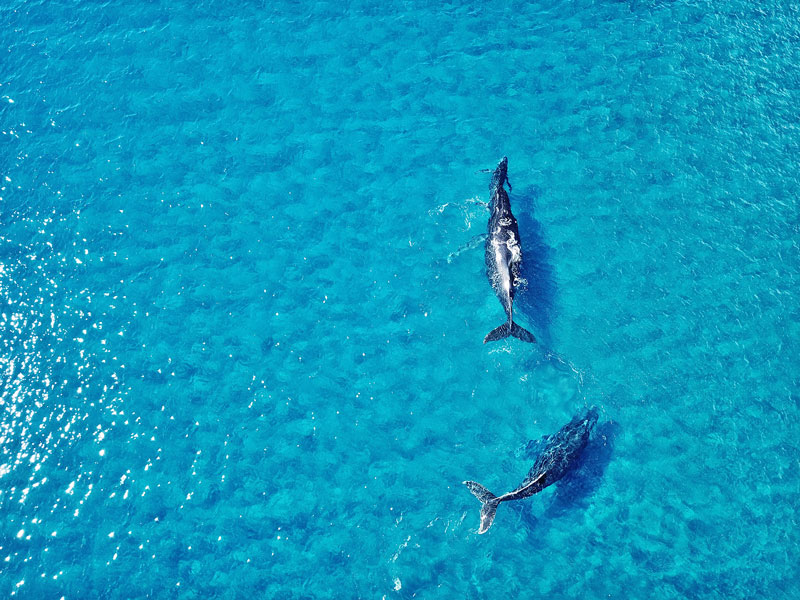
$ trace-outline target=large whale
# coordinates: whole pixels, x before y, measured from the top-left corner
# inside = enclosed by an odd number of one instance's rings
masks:
[[[485,245],[485,260],[488,279],[505,310],[508,320],[490,332],[484,339],[484,343],[505,338],[510,335],[526,342],[536,342],[535,337],[530,332],[513,322],[513,302],[516,288],[520,280],[520,271],[522,256],[517,222],[511,210],[509,198],[504,186],[508,181],[507,173],[508,157],[503,157],[494,171],[490,185],[490,202],[489,206],[491,213],[488,225],[488,234]]]
[[[503,502],[527,498],[558,481],[572,468],[586,446],[591,432],[598,419],[598,410],[594,406],[583,416],[577,416],[555,434],[543,440],[543,448],[522,483],[514,490],[497,497],[480,484],[471,480],[463,482],[482,504],[480,516],[480,525],[479,534],[485,533],[493,523],[498,505]]]

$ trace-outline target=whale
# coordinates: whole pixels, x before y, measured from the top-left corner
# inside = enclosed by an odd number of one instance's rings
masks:
[[[522,260],[522,253],[517,221],[511,210],[509,196],[505,189],[505,183],[512,190],[507,174],[508,158],[503,156],[493,173],[490,185],[490,215],[485,246],[485,260],[487,277],[497,297],[503,306],[508,320],[485,336],[484,343],[500,340],[510,336],[531,343],[536,341],[534,335],[513,321],[513,306],[515,291],[520,282],[520,272]]]
[[[541,440],[542,448],[528,474],[517,488],[500,496],[496,496],[483,486],[475,481],[462,482],[481,503],[479,534],[484,534],[492,526],[499,503],[527,498],[555,483],[573,468],[588,443],[591,431],[597,423],[598,411],[593,406],[583,415],[577,415],[556,433]]]

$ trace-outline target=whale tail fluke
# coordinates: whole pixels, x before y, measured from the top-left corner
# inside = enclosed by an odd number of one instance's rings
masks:
[[[484,343],[495,341],[511,336],[529,343],[535,343],[536,339],[534,335],[528,331],[512,321],[509,328],[509,323],[505,323],[491,331],[484,339]]]
[[[479,483],[472,481],[464,481],[464,483],[470,491],[482,504],[480,516],[480,527],[478,533],[483,534],[489,529],[492,524],[496,514],[497,507],[501,501],[497,497]]]

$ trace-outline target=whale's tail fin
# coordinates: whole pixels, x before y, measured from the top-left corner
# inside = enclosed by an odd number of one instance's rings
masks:
[[[484,339],[484,343],[495,341],[511,336],[526,342],[535,343],[536,339],[534,335],[528,331],[512,321],[509,323],[505,323],[491,331]]]
[[[463,481],[470,491],[482,504],[480,516],[480,525],[479,534],[485,533],[491,526],[495,517],[496,511],[500,501],[497,497],[479,483],[472,481]]]

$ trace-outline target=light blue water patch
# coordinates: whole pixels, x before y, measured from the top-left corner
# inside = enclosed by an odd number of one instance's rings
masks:
[[[0,594],[23,598],[496,598],[501,596],[567,598],[796,598],[798,573],[798,269],[798,18],[791,3],[724,3],[396,4],[359,3],[181,4],[12,3],[0,9],[3,40],[0,76],[0,317],[3,384],[0,400]],[[505,317],[485,278],[482,246],[461,250],[486,229],[489,174],[502,155],[509,156],[510,198],[520,226],[527,284],[514,315],[540,342],[480,343]],[[531,467],[524,444],[554,432],[589,404],[600,407],[600,422],[577,471],[529,500],[501,505],[491,531],[478,537],[479,505],[460,482],[472,478],[498,494],[514,489]]]

